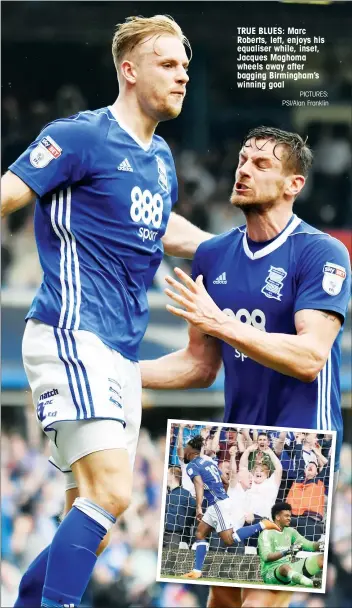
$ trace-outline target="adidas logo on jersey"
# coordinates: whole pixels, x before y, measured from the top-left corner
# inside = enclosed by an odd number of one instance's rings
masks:
[[[117,168],[118,170],[123,171],[133,172],[133,169],[129,162],[127,158],[125,158],[120,164]]]
[[[224,272],[216,278],[213,282],[213,284],[227,284],[226,273],[227,272]]]

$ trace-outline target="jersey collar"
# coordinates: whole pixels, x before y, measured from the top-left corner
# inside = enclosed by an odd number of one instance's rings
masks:
[[[259,250],[254,253],[251,252],[248,245],[247,236],[247,232],[244,233],[243,240],[243,248],[246,255],[252,260],[261,258],[271,253],[281,246],[287,239],[289,235],[293,232],[300,223],[301,219],[294,214],[293,219],[280,235],[266,246]]]
[[[150,148],[152,143],[152,138],[151,141],[147,144],[145,143],[141,140],[126,126],[118,115],[116,111],[112,106],[108,106],[108,108],[111,113],[121,128],[140,146],[145,152],[149,151]]]

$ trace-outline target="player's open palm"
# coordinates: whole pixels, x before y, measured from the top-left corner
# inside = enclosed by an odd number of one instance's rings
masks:
[[[175,302],[184,308],[178,308],[172,305],[167,305],[168,310],[175,315],[183,318],[192,324],[201,332],[212,335],[216,334],[217,329],[222,321],[226,319],[226,315],[219,308],[207,292],[204,286],[202,275],[199,275],[195,281],[180,269],[175,267],[174,272],[180,280],[180,282],[170,276],[166,276],[166,281],[175,291],[168,288],[165,289],[165,293]]]

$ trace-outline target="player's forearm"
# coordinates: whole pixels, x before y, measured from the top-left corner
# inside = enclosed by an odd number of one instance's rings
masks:
[[[190,259],[194,257],[195,251],[202,242],[213,237],[213,235],[202,230],[195,226],[183,217],[175,213],[171,213],[166,232],[162,240],[166,254],[172,256]]]
[[[315,552],[313,551],[319,551],[319,542],[311,541],[304,539],[304,540],[301,544],[302,550]]]
[[[196,500],[196,508],[202,508],[202,506],[204,495],[204,488],[202,483],[199,483],[195,482],[194,484],[195,488]]]
[[[142,378],[142,384],[143,388],[156,389],[173,389],[204,388],[210,386],[214,381],[216,377],[216,371],[209,365],[204,364],[202,361],[194,358],[184,349],[170,354],[155,360],[144,360],[140,361],[140,366]]]
[[[227,318],[222,320],[211,334],[215,337],[224,341],[255,361],[278,372],[298,379],[304,382],[313,382],[326,361],[307,335],[290,335],[274,333],[267,333],[231,318]]]
[[[268,553],[265,559],[266,562],[273,562],[283,558],[286,554],[287,556],[288,551],[276,551],[278,552]]]

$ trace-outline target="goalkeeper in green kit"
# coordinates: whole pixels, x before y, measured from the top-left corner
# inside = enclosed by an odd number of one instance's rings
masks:
[[[284,502],[275,504],[272,508],[272,520],[281,528],[281,532],[273,530],[265,530],[260,534],[258,544],[258,552],[260,557],[262,578],[266,584],[294,586],[299,585],[307,587],[315,587],[311,578],[323,569],[324,553],[315,554],[292,564],[291,560],[301,549],[307,551],[324,551],[324,540],[313,542],[300,535],[295,529],[290,527],[291,519],[291,504]]]

